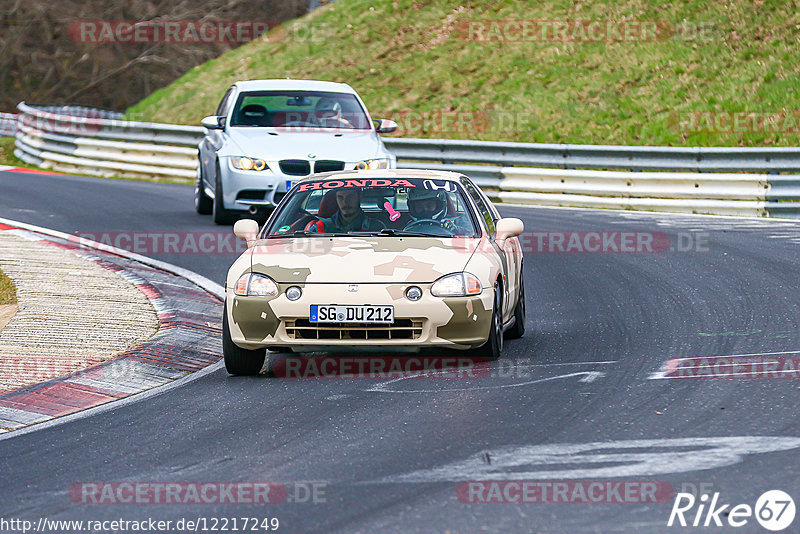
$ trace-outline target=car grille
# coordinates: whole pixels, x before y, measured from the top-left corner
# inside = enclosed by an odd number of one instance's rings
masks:
[[[373,324],[327,323],[312,323],[307,319],[287,320],[286,329],[288,338],[302,340],[410,340],[419,339],[422,334],[423,324],[421,320],[417,321],[409,319],[396,319],[393,324]]]
[[[314,166],[314,172],[318,173],[334,171],[339,171],[344,170],[345,163],[342,161],[325,160],[321,160],[316,162]]]
[[[282,173],[293,176],[305,176],[310,174],[310,163],[305,160],[280,160],[279,166]]]

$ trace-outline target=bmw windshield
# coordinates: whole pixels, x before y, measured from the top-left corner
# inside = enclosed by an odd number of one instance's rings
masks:
[[[479,237],[480,233],[471,207],[460,187],[453,181],[410,178],[344,179],[338,180],[305,181],[296,185],[284,201],[266,230],[266,237],[333,235],[361,236],[365,235],[388,236],[465,237]]]
[[[253,91],[241,93],[231,114],[230,126],[241,127],[310,128],[355,130],[353,129],[372,129],[367,115],[355,95],[346,93],[311,91],[281,90],[283,91]]]

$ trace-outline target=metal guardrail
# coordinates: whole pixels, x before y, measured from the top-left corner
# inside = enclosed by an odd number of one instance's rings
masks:
[[[800,172],[800,147],[756,148],[722,147],[670,147],[517,143],[427,139],[386,138],[383,142],[402,160],[456,164],[483,164],[571,169],[622,169],[636,171],[655,170],[701,172]]]
[[[495,188],[494,197],[502,201],[555,206],[608,208],[712,214],[800,218],[800,175],[779,175],[780,172],[800,172],[800,147],[774,148],[702,147],[646,147],[519,143],[426,139],[387,138],[383,141],[405,167],[453,170],[476,178],[480,185]],[[597,169],[625,170],[629,172],[611,172]]]
[[[0,137],[7,136],[15,136],[17,129],[17,115],[8,113],[0,113]]]
[[[197,162],[197,146],[205,130],[201,127],[125,121],[120,113],[77,107],[32,107],[23,102],[18,105],[19,112],[17,126],[15,155],[27,163],[62,171],[102,176],[115,176],[144,178],[193,180],[196,176]]]
[[[489,191],[490,196],[502,201],[557,206],[590,207],[734,215],[800,217],[800,175],[778,175],[777,172],[800,172],[800,148],[721,148],[641,147],[539,144],[423,139],[385,138],[384,143],[397,155],[400,167],[447,170],[465,173]],[[41,108],[23,103],[19,104],[15,154],[26,162],[63,171],[99,175],[194,179],[197,165],[197,146],[205,132],[203,127],[124,121],[119,114],[84,108]]]

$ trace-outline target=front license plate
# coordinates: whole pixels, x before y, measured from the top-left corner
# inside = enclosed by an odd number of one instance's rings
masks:
[[[394,322],[394,310],[392,306],[350,305],[310,305],[310,322],[321,323],[370,323],[389,324]]]

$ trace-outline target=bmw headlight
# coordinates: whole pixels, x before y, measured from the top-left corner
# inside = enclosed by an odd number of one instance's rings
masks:
[[[438,279],[431,287],[431,295],[438,297],[450,297],[476,295],[481,293],[482,287],[478,278],[470,273],[463,272],[446,275]]]
[[[279,289],[277,285],[272,279],[267,276],[256,273],[246,273],[239,278],[234,289],[234,294],[242,296],[259,296],[274,297],[278,295]]]
[[[265,161],[261,159],[246,157],[233,156],[231,159],[231,164],[234,168],[242,170],[249,170],[262,171],[268,168]]]
[[[377,159],[365,160],[361,161],[356,165],[355,170],[366,170],[383,169],[387,169],[388,167],[389,160],[385,158]]]

